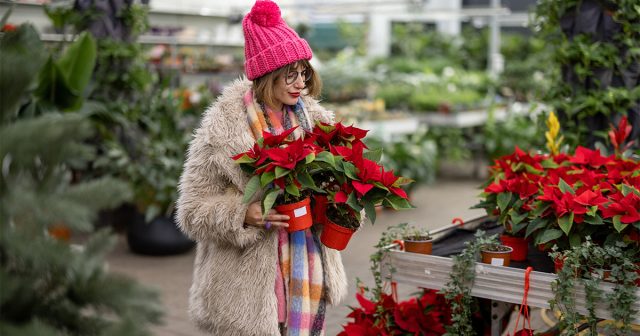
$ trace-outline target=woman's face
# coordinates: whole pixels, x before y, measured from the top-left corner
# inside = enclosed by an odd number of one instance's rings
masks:
[[[302,91],[306,86],[305,82],[311,77],[311,70],[306,68],[302,63],[298,63],[293,66],[291,66],[288,72],[285,73],[277,78],[274,88],[275,101],[279,106],[271,107],[279,110],[283,107],[282,104],[289,105],[295,105]]]

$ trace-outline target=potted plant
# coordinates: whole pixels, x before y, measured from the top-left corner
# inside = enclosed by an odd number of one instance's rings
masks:
[[[496,243],[488,243],[490,244],[485,244],[480,247],[480,250],[483,263],[490,264],[496,266],[509,266],[512,252],[513,252],[513,248],[502,244]]]
[[[340,250],[345,248],[349,238],[360,226],[363,210],[371,221],[375,224],[376,214],[375,206],[380,204],[397,209],[408,209],[412,207],[408,201],[406,192],[400,187],[413,181],[409,179],[395,176],[392,171],[387,171],[375,161],[367,158],[364,152],[364,144],[354,144],[352,148],[337,146],[333,147],[334,161],[333,172],[337,182],[337,188],[328,191],[327,222],[323,229],[321,240],[326,246]],[[333,241],[333,237],[339,238]]]
[[[402,234],[402,240],[404,244],[404,250],[407,252],[426,254],[430,255],[432,251],[433,239],[428,230],[424,228],[418,228],[414,226],[407,226],[405,230]]]
[[[253,148],[245,152],[233,156],[233,160],[240,165],[242,169],[252,175],[245,188],[244,202],[250,202],[258,190],[263,189],[262,206],[264,215],[275,206],[278,212],[289,216],[287,232],[292,232],[307,229],[313,224],[310,202],[311,190],[323,191],[316,187],[309,173],[310,165],[316,158],[316,153],[323,151],[314,143],[315,137],[308,137],[291,140],[287,138],[296,128],[292,128],[278,135],[273,135],[268,132],[263,132],[263,137],[257,140]]]

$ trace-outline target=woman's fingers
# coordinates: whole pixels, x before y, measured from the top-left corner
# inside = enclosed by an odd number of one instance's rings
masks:
[[[267,215],[263,221],[263,225],[267,226],[288,227],[288,225],[287,221],[289,220],[289,216],[280,214],[275,211],[276,210],[271,210],[268,215]],[[271,225],[267,225],[267,222],[271,223],[269,224]]]

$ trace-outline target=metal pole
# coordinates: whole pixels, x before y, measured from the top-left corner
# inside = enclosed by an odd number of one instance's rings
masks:
[[[492,13],[490,21],[490,32],[489,49],[488,62],[489,72],[492,77],[495,78],[502,72],[503,66],[503,61],[502,56],[500,53],[500,46],[501,42],[500,37],[500,27],[498,19],[498,12],[501,5],[501,0],[491,0],[491,5]]]

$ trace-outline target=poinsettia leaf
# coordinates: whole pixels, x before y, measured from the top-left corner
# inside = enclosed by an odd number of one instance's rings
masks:
[[[363,209],[362,206],[359,205],[357,199],[355,195],[355,192],[353,192],[349,194],[346,204],[350,206],[353,209],[358,212],[362,210]]]
[[[529,214],[525,212],[521,214],[520,214],[516,211],[514,209],[510,209],[512,210],[509,210],[509,216],[511,219],[511,223],[514,225],[516,225],[523,221],[528,215]]]
[[[561,230],[553,229],[548,229],[544,231],[543,231],[541,235],[537,238],[536,244],[544,244],[548,242],[559,238],[562,237],[563,233]]]
[[[260,183],[263,188],[268,184],[272,182],[275,178],[275,173],[271,171],[272,172],[266,172],[261,175],[260,179]]]
[[[554,169],[559,167],[559,165],[552,159],[548,159],[540,162],[541,166],[546,169]]]
[[[559,189],[564,193],[566,193],[568,192],[572,194],[575,194],[575,192],[572,187],[568,184],[561,178],[558,184]]]
[[[244,204],[245,203],[249,203],[254,195],[258,190],[260,187],[260,177],[256,175],[253,175],[247,183],[245,187],[243,199]]]
[[[516,224],[512,223],[511,228],[511,233],[516,234],[518,233],[526,227],[528,226],[528,222],[526,221],[521,221]]]
[[[577,247],[581,245],[582,244],[582,240],[581,239],[582,235],[577,233],[572,233],[569,237],[569,242],[571,247]]]
[[[368,151],[363,153],[363,157],[373,161],[376,162],[380,162],[382,157],[383,151],[382,147],[377,149]]]
[[[336,163],[336,161],[334,155],[329,152],[325,151],[318,153],[315,158],[316,161],[319,161],[328,163],[331,167],[336,168],[337,168]]]
[[[374,224],[376,219],[376,213],[374,204],[370,202],[365,202],[364,207],[364,208],[366,215],[370,220],[372,224]]]
[[[283,168],[279,166],[276,166],[275,169],[275,178],[280,178],[284,176],[285,176],[290,173],[290,170]]]
[[[640,191],[639,191],[635,188],[632,186],[626,184],[622,184],[622,189],[621,189],[623,196],[627,196],[631,193],[633,193],[637,195],[638,196],[640,196]]]
[[[497,200],[498,208],[499,208],[501,212],[505,212],[511,201],[512,197],[512,193],[508,192],[506,193],[501,193],[497,195]]]
[[[393,184],[394,187],[398,187],[415,182],[413,179],[401,176],[398,177],[398,178]]]
[[[268,213],[272,208],[275,203],[276,200],[278,195],[278,190],[276,189],[272,189],[266,193],[262,202],[263,210],[263,218],[265,218]]]
[[[325,191],[320,188],[317,187],[313,179],[310,174],[306,171],[304,171],[299,174],[298,174],[297,178],[303,187],[307,189],[311,189],[319,193],[325,193]]]
[[[539,218],[534,218],[527,226],[525,237],[529,237],[532,233],[546,226],[546,224],[547,226],[549,221],[547,219]]]
[[[594,216],[585,216],[584,218],[584,222],[585,222],[592,225],[603,225],[604,223],[603,219],[600,216],[596,215]]]
[[[358,178],[356,173],[356,169],[355,165],[349,162],[345,162],[343,163],[345,175],[354,180],[357,180]]]
[[[586,214],[593,217],[596,216],[597,210],[598,210],[598,206],[596,205],[589,207],[589,209]]]
[[[403,198],[396,195],[391,195],[386,198],[386,199],[391,207],[396,210],[410,209],[414,208],[409,202],[409,201]]]
[[[540,201],[535,203],[534,209],[532,212],[532,216],[536,217],[540,217],[551,205],[552,204],[541,202]]]
[[[285,189],[286,192],[297,197],[301,195],[300,194],[298,187],[293,183],[291,183],[287,185]]]
[[[246,154],[243,154],[241,157],[235,160],[234,160],[237,164],[246,163],[254,163],[256,160],[250,157]]]
[[[308,164],[314,161],[316,156],[314,153],[312,153],[308,154],[305,158],[305,163]]]
[[[264,147],[264,139],[265,138],[261,137],[257,139],[256,142],[257,143],[259,147]]]
[[[319,121],[317,121],[316,124],[316,126],[324,132],[328,134],[335,130],[336,126],[323,124]]]
[[[571,229],[573,224],[574,214],[573,212],[570,212],[570,214],[558,218],[558,224],[559,226],[566,235],[569,235]]]
[[[625,229],[628,225],[629,224],[622,223],[621,220],[622,215],[617,215],[612,218],[614,228],[619,232],[620,232]]]

